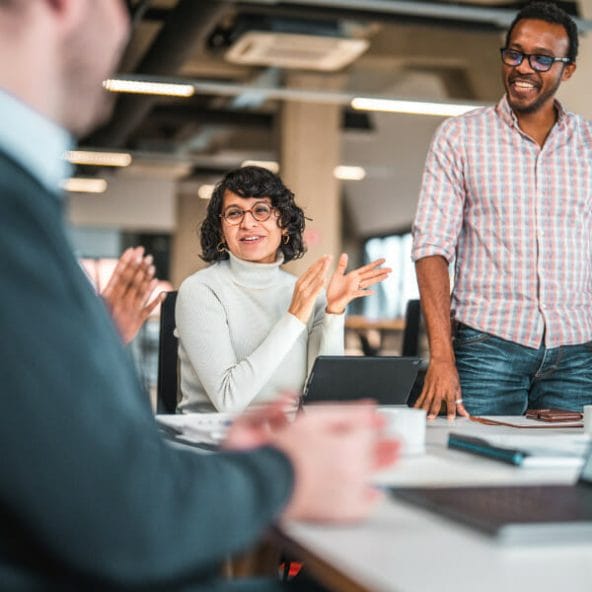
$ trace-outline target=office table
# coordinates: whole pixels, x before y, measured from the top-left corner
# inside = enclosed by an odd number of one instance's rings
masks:
[[[540,543],[518,546],[503,546],[491,538],[446,519],[387,497],[379,506],[368,521],[357,525],[314,525],[291,522],[284,523],[273,533],[274,541],[303,562],[311,573],[332,590],[339,592],[503,592],[516,590],[522,592],[592,592],[592,543],[566,544]],[[440,418],[429,424],[427,432],[427,453],[421,457],[403,459],[393,468],[380,474],[376,481],[386,485],[449,485],[571,483],[577,478],[578,468],[565,468],[548,470],[520,468],[445,448],[449,430],[475,434],[514,433],[510,428],[477,425],[463,418],[455,420],[452,425]],[[581,433],[581,429],[567,429],[549,430],[549,438],[556,434]]]

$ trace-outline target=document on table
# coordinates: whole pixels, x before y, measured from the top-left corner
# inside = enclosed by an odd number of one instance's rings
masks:
[[[174,441],[184,441],[195,443],[218,446],[224,438],[227,430],[234,417],[234,414],[222,413],[188,413],[186,414],[169,414],[157,415],[155,419],[158,425],[167,436]]]
[[[524,435],[496,435],[490,434],[485,437],[463,434],[452,432],[449,436],[448,444],[449,448],[467,452],[525,468],[543,468],[581,466],[591,443],[590,437],[585,434],[563,435],[532,434]]]

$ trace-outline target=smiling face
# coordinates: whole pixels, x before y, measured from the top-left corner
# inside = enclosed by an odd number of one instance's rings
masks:
[[[228,249],[234,256],[243,260],[258,263],[272,263],[276,261],[277,253],[281,243],[283,232],[279,225],[279,213],[274,209],[268,219],[264,221],[257,221],[248,210],[252,210],[259,204],[271,205],[271,199],[264,197],[243,198],[230,191],[225,191],[222,206],[222,213],[228,212],[230,208],[238,208],[246,212],[239,224],[233,225],[221,217],[221,230]]]
[[[503,80],[510,106],[518,114],[527,114],[536,112],[545,107],[552,108],[554,96],[562,81],[570,78],[576,68],[574,63],[564,64],[557,62],[546,72],[538,72],[532,69],[526,57],[520,65],[514,67],[503,64],[502,69]],[[556,57],[567,57],[569,46],[569,40],[567,32],[563,26],[536,19],[525,19],[519,21],[514,28],[508,41],[507,47],[528,54],[538,54]]]

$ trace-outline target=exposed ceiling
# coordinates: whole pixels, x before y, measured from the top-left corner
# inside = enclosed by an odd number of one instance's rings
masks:
[[[327,100],[317,88],[295,90],[289,85],[294,69],[285,67],[287,59],[314,67],[321,63],[322,47],[317,48],[314,40],[350,39],[368,47],[351,64],[322,74],[336,90],[329,99],[343,103],[344,157],[350,162],[365,155],[377,181],[385,177],[392,150],[383,148],[395,132],[396,116],[354,113],[348,106],[349,97],[357,95],[492,102],[500,97],[501,84],[497,76],[501,35],[522,2],[487,0],[467,2],[391,0],[302,0],[298,2],[209,0],[132,0],[133,32],[117,77],[191,80],[198,92],[190,98],[170,98],[136,95],[120,95],[112,121],[82,143],[100,149],[127,149],[135,154],[133,169],[193,180],[215,175],[248,159],[277,159],[278,116],[282,98],[295,98],[305,90]],[[396,125],[415,129],[420,155],[438,121],[404,119]],[[276,34],[274,49],[262,47],[262,65],[232,63],[226,56],[239,42],[238,59],[248,59],[258,48],[258,42],[269,40],[270,33]],[[315,35],[303,45],[279,45],[286,34]],[[382,230],[370,222],[361,225],[363,235]],[[563,7],[578,17],[577,2],[562,2]],[[394,152],[409,153],[409,146],[398,147]],[[337,48],[338,59],[348,49]]]

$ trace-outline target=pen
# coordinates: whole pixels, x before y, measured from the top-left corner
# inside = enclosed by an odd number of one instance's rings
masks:
[[[495,446],[480,438],[451,433],[449,436],[448,443],[448,447],[452,449],[457,449],[503,462],[514,465],[521,465],[528,454],[522,450]]]

